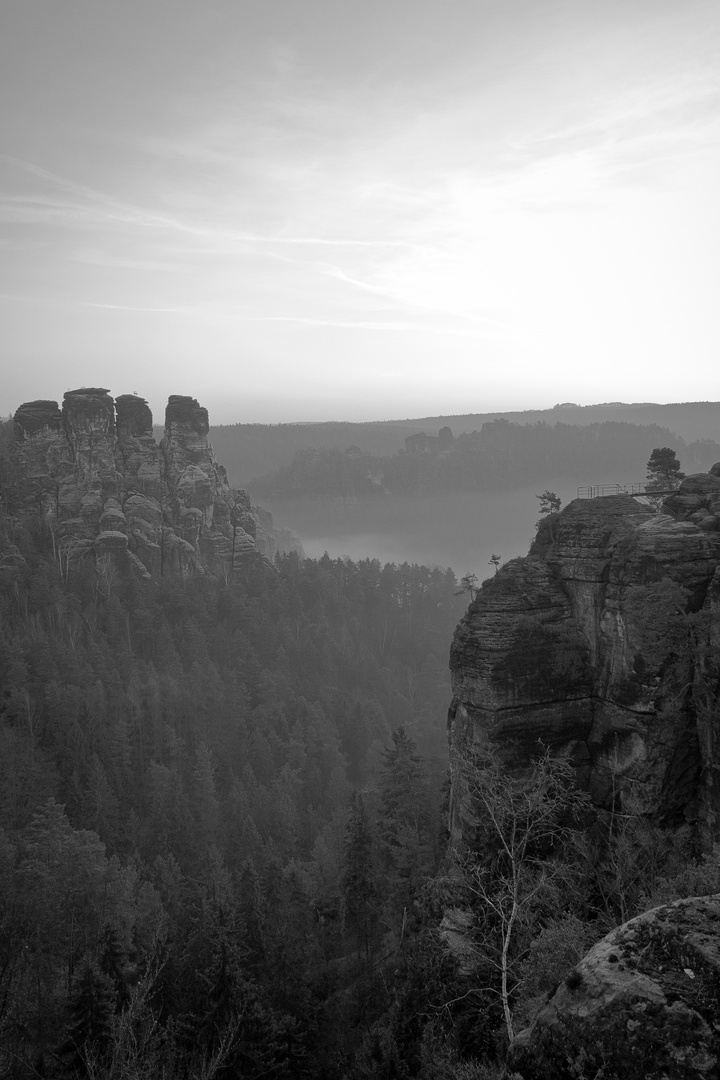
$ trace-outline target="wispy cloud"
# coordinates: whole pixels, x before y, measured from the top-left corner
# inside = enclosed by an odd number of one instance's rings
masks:
[[[189,314],[189,309],[181,307],[161,307],[138,305],[132,305],[92,302],[84,301],[81,306],[91,308],[103,310],[133,312],[141,312],[178,315],[179,314]]]
[[[236,320],[243,322],[268,322],[298,324],[307,326],[397,333],[401,334],[410,332],[442,336],[472,338],[480,340],[488,335],[472,329],[429,324],[427,322],[395,321],[342,320],[338,319],[275,315],[269,316],[245,315],[235,315]],[[506,332],[506,328],[496,324],[495,329],[500,333]]]
[[[558,126],[545,124],[509,142],[508,173],[537,186],[536,204],[552,198],[547,177],[557,177],[560,167],[576,178],[578,189],[584,188],[587,199],[604,199],[617,190],[638,184],[653,187],[671,182],[674,174],[691,160],[716,152],[720,146],[720,79],[715,69],[682,71],[676,78],[656,76],[629,88],[621,87],[617,93],[605,95],[599,102],[578,102],[573,120]]]
[[[149,229],[163,229],[215,244],[219,242],[226,248],[231,245],[310,246],[381,248],[405,246],[402,241],[383,237],[367,239],[338,236],[332,237],[299,235],[261,234],[230,228],[219,228],[195,223],[125,202],[99,190],[85,186],[29,162],[0,155],[0,159],[73,194],[84,197],[84,201],[73,201],[43,195],[0,196],[0,212],[5,220],[23,223],[48,223],[73,227],[83,225],[94,229],[101,222],[132,224]]]
[[[610,325],[621,342],[640,339],[662,296],[680,294],[685,285],[670,253],[658,256],[667,218],[679,222],[693,199],[697,175],[720,167],[720,85],[717,69],[691,39],[676,50],[668,24],[647,5],[628,4],[622,22],[587,5],[545,4],[552,26],[509,18],[506,6],[488,2],[474,21],[478,49],[457,42],[462,63],[425,61],[400,79],[389,48],[382,65],[367,62],[352,78],[289,32],[252,71],[229,62],[212,67],[213,76],[168,88],[151,119],[138,114],[120,131],[75,134],[89,140],[86,156],[37,149],[1,159],[0,219],[8,224],[17,273],[0,281],[7,295],[36,288],[51,303],[122,314],[158,313],[158,340],[181,352],[213,331],[219,347],[243,356],[258,342],[293,353],[293,327],[348,342],[357,331],[374,337],[368,355],[386,354],[415,356],[427,336],[436,355],[511,356],[540,370],[559,355],[575,364],[578,350],[615,347],[615,339],[593,344]],[[703,258],[699,227],[694,254]]]

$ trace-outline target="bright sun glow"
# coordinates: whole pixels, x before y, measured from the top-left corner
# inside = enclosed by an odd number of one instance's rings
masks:
[[[322,0],[305,5],[317,21],[273,21],[267,10],[220,4],[212,21],[183,0],[173,22],[149,13],[138,38],[132,11],[102,12],[72,0],[62,10],[46,3],[44,23],[15,2],[4,45],[6,155],[0,163],[2,345],[8,370],[4,411],[29,398],[61,394],[68,386],[102,382],[118,393],[136,384],[158,411],[169,391],[202,396],[218,421],[390,417],[411,413],[552,405],[556,400],[711,399],[720,332],[714,312],[720,280],[720,83],[713,43],[720,28],[720,11],[701,0],[678,5],[633,0],[619,10],[564,3],[458,4],[455,23],[445,5],[403,3],[386,23],[377,3],[342,18]]]

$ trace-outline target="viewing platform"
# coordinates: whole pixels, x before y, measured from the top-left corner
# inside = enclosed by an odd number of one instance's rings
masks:
[[[650,486],[649,482],[639,482],[641,483],[617,484],[604,484],[577,487],[577,498],[588,499],[620,495],[663,497],[677,493],[677,488],[660,489]]]

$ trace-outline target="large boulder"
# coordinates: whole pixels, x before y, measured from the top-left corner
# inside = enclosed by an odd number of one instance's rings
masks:
[[[712,473],[699,473],[697,474],[692,474],[684,478],[680,485],[679,489],[680,495],[686,495],[690,494],[703,495],[710,493],[720,493],[720,477]]]
[[[583,1077],[607,1080],[700,1080],[720,1077],[720,894],[670,903],[634,918],[606,936],[582,960],[559,987],[528,1030],[521,1032],[510,1046],[506,1075],[527,1080],[576,1080]]]

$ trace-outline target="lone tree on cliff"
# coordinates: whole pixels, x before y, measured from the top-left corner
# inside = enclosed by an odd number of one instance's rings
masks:
[[[535,496],[540,500],[540,509],[539,511],[541,515],[547,515],[559,512],[562,503],[560,498],[556,493],[546,490],[541,494]]]
[[[478,579],[476,573],[468,572],[461,578],[459,586],[454,592],[454,595],[460,595],[466,591],[470,596],[470,600],[472,603],[475,599],[479,590],[477,583]]]
[[[647,464],[647,490],[665,490],[677,488],[685,475],[680,469],[680,463],[674,450],[667,447],[653,449]]]
[[[562,503],[561,499],[556,493],[546,489],[542,494],[535,495],[540,502],[540,506],[539,510],[541,517],[536,523],[536,529],[539,529],[545,519],[550,517],[560,511]]]

